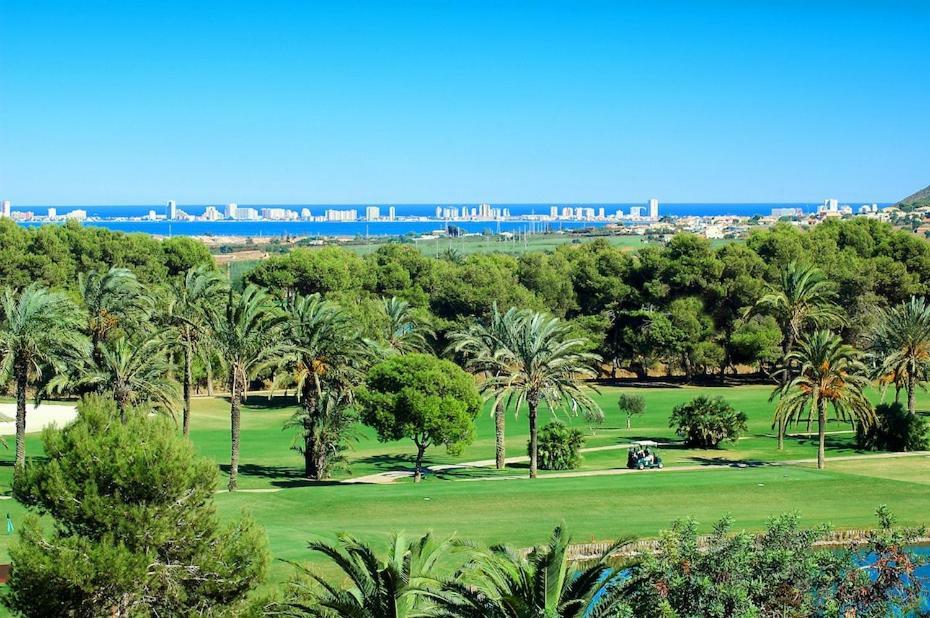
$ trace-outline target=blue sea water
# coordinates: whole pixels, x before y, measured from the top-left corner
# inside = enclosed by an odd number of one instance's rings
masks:
[[[59,217],[77,209],[86,210],[90,218],[99,218],[104,220],[86,221],[85,225],[127,232],[142,232],[159,235],[200,235],[266,237],[295,236],[395,236],[427,233],[444,227],[443,221],[377,221],[329,222],[307,221],[142,221],[112,220],[145,216],[151,209],[162,215],[165,211],[165,205],[133,205],[77,206],[55,205]],[[741,203],[681,203],[660,205],[661,216],[767,215],[776,207],[802,208],[806,212],[815,212],[817,204]],[[603,222],[569,221],[531,224],[527,221],[468,221],[453,223],[467,232],[504,231],[516,232],[529,231],[563,230],[602,226]],[[627,214],[631,206],[643,204],[619,203],[606,204],[538,203],[534,204],[493,204],[499,208],[508,208],[514,217],[536,214],[548,214],[551,206],[604,208],[608,215],[620,209]],[[256,205],[240,204],[239,207],[283,207],[299,212],[303,208],[309,208],[314,216],[321,215],[328,209],[357,209],[361,215],[368,204],[349,205],[299,204],[277,205],[272,204]],[[397,217],[433,217],[437,204],[378,204],[384,216],[389,206],[395,206]],[[14,206],[12,210],[44,216],[49,206]],[[192,215],[202,215],[207,205],[178,204],[178,208]],[[472,207],[478,204],[438,204],[444,206]],[[23,222],[25,226],[41,225],[41,222]]]

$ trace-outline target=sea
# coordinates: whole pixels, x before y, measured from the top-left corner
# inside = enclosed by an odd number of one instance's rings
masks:
[[[53,205],[59,217],[78,209],[85,210],[89,218],[82,224],[126,232],[140,232],[163,236],[231,236],[261,238],[290,237],[392,237],[423,234],[446,228],[443,220],[351,221],[341,222],[319,221],[206,221],[130,220],[135,217],[143,217],[151,210],[164,215],[165,204],[153,205]],[[678,203],[660,204],[660,216],[703,216],[734,215],[741,216],[770,215],[772,208],[799,208],[806,212],[815,212],[819,203]],[[259,205],[239,204],[240,208],[251,207],[257,209],[279,207],[299,212],[306,207],[314,217],[321,215],[328,209],[346,210],[356,209],[362,217],[367,206],[380,206],[382,216],[386,216],[388,208],[394,206],[397,217],[433,217],[437,206],[474,207],[478,204],[452,204],[263,204]],[[505,232],[541,232],[601,227],[607,222],[577,221],[534,222],[516,219],[505,221],[449,221],[466,233]],[[512,217],[532,215],[548,215],[551,207],[579,207],[604,208],[608,215],[620,210],[628,214],[631,206],[643,206],[631,203],[537,203],[533,204],[492,204],[497,208],[509,208]],[[13,212],[31,212],[38,216],[46,216],[49,206],[39,205],[21,206],[13,205]],[[207,205],[178,204],[178,208],[191,215],[202,215]],[[39,221],[23,221],[26,227],[47,224]],[[850,203],[855,210],[861,202]],[[224,204],[214,204],[222,212]]]

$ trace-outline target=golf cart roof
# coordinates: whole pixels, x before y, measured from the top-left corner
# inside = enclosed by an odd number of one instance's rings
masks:
[[[642,440],[640,441],[633,441],[632,444],[635,445],[647,447],[654,447],[659,446],[657,442],[650,440]]]

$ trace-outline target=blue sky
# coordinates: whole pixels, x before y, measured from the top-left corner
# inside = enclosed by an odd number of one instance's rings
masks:
[[[525,202],[626,202],[656,197],[668,202],[812,201],[831,196],[853,201],[892,201],[930,183],[930,2],[513,2],[201,1],[66,2],[0,0],[0,196],[20,204],[143,204],[175,199],[182,203]]]

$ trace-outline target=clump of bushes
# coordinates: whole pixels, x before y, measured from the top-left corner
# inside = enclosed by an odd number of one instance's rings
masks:
[[[700,396],[687,403],[676,406],[671,415],[669,426],[674,429],[678,435],[684,439],[687,446],[702,448],[716,448],[724,441],[734,441],[747,431],[747,415],[743,412],[735,409],[721,397],[710,398],[705,396]]]
[[[875,410],[876,422],[866,428],[860,424],[857,429],[857,445],[859,449],[870,450],[904,451],[927,450],[930,446],[930,430],[926,419],[916,414],[912,414],[899,403],[895,402],[891,404],[879,404]]]
[[[581,431],[558,422],[552,422],[543,427],[538,436],[538,468],[549,470],[568,470],[577,468],[581,462],[580,450],[584,444],[584,437]]]

